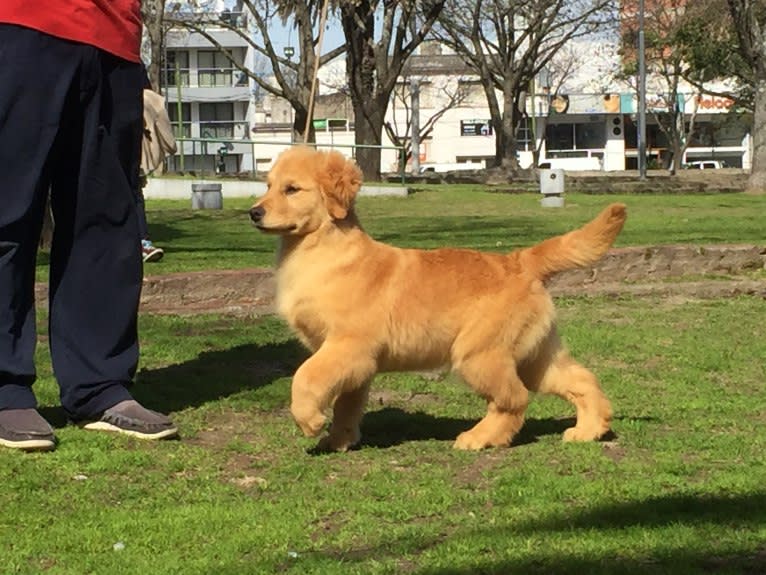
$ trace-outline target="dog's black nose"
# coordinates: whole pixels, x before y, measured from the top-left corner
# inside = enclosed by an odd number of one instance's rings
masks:
[[[259,223],[265,214],[265,209],[261,206],[256,206],[251,208],[249,212],[251,220],[255,223]]]

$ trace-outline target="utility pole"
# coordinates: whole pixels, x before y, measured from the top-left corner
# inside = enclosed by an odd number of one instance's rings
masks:
[[[638,161],[639,177],[642,181],[646,179],[647,162],[646,153],[646,75],[645,52],[644,24],[645,0],[639,0],[639,18],[638,41],[639,81],[638,106],[638,115],[639,119],[638,130]]]
[[[177,91],[177,106],[178,136],[182,137],[184,136],[183,127],[183,117],[182,112],[183,108],[182,103],[182,97],[181,76],[178,58],[178,54],[176,54],[175,61],[175,79]],[[178,149],[179,151],[179,158],[180,170],[181,172],[185,171],[184,148],[185,143],[182,139],[179,143]]]
[[[413,76],[410,81],[411,108],[412,112],[411,123],[411,143],[412,175],[418,175],[420,168],[420,134],[419,136],[420,124],[419,85],[419,80]]]
[[[412,175],[418,176],[420,169],[420,113],[419,90],[419,79],[411,75],[410,84],[411,108],[412,112],[411,121],[411,137],[410,141],[412,164],[411,162]],[[418,30],[416,13],[414,10],[410,17],[410,26],[412,37],[415,38]]]

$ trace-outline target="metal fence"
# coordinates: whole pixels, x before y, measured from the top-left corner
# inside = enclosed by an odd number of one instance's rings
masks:
[[[176,154],[165,159],[165,172],[195,172],[198,176],[249,173],[254,175],[270,170],[272,160],[281,150],[294,146],[295,142],[283,141],[267,141],[219,138],[192,138],[182,137],[177,139],[178,150]],[[362,148],[395,150],[399,156],[405,153],[404,148],[396,146],[317,143],[313,145],[319,149],[351,149],[351,157],[355,157],[357,149]],[[405,182],[405,171],[400,169],[401,181]]]

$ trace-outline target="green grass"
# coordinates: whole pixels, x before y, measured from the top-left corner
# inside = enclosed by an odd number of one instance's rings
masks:
[[[345,454],[312,455],[314,441],[302,437],[288,414],[290,376],[307,355],[277,318],[141,316],[142,360],[134,395],[149,406],[172,414],[184,435],[180,441],[155,444],[66,426],[48,359],[45,312],[40,312],[36,392],[44,415],[56,426],[60,444],[53,454],[25,454],[0,449],[0,574],[14,574],[360,574],[472,575],[477,574],[766,573],[766,388],[764,384],[766,349],[766,300],[755,297],[709,300],[619,297],[558,299],[562,334],[575,356],[598,374],[615,408],[614,441],[568,445],[559,441],[573,414],[568,404],[552,398],[536,398],[513,448],[470,453],[451,450],[453,438],[483,416],[483,401],[451,376],[436,378],[415,373],[378,375],[363,426],[362,449]],[[381,240],[409,246],[463,245],[497,250],[525,245],[584,222],[610,200],[626,201],[631,218],[620,244],[764,242],[762,221],[766,199],[741,195],[627,197],[570,195],[563,210],[541,210],[536,197],[441,189],[404,199],[361,198],[358,209],[368,230]],[[148,273],[268,265],[275,244],[249,227],[246,200],[227,200],[223,212],[190,212],[187,202],[149,201],[150,224],[155,241],[167,249],[166,261],[146,267]]]
[[[400,246],[428,248],[454,246],[496,251],[505,251],[537,242],[550,236],[565,232],[586,222],[611,201],[625,202],[629,209],[629,220],[617,242],[617,246],[686,243],[764,243],[763,215],[766,211],[766,197],[737,194],[717,194],[688,196],[666,195],[601,195],[567,194],[565,207],[561,209],[541,208],[539,194],[513,194],[493,193],[463,186],[453,188],[432,186],[407,197],[358,198],[358,210],[362,224],[374,238]],[[276,238],[259,233],[250,223],[247,212],[254,199],[225,199],[223,211],[190,210],[190,200],[147,200],[150,234],[155,243],[166,249],[167,255],[161,264],[146,266],[146,274],[213,269],[229,269],[273,265]],[[40,279],[45,279],[47,258],[40,257]]]
[[[402,573],[466,575],[476,573],[760,573],[766,568],[766,441],[764,413],[763,360],[766,355],[766,302],[755,297],[706,302],[621,298],[560,300],[562,331],[574,354],[598,373],[616,408],[615,442],[563,445],[559,435],[572,421],[567,403],[542,397],[532,403],[526,424],[514,448],[471,453],[452,451],[452,439],[482,415],[482,402],[452,377],[434,382],[418,374],[379,375],[363,426],[364,446],[351,454],[310,455],[313,442],[300,436],[288,414],[289,376],[305,355],[279,320],[203,316],[194,318],[142,317],[143,360],[135,395],[156,408],[172,411],[184,434],[182,441],[155,444],[61,426],[59,450],[49,454],[23,454],[0,450],[0,545],[4,573]],[[50,373],[44,370],[36,387],[47,417],[62,426]],[[41,348],[38,362],[45,366],[48,354]]]

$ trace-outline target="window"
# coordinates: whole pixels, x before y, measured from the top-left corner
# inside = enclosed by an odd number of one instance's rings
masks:
[[[605,147],[606,137],[605,127],[602,121],[593,123],[567,124],[548,124],[546,127],[546,149],[553,150],[594,149],[600,149]]]
[[[168,103],[167,107],[170,120],[176,137],[183,137],[187,138],[191,137],[191,108],[189,103],[181,103],[181,117],[182,119],[180,125],[178,119],[178,107],[177,103]]]
[[[670,146],[667,137],[657,124],[648,123],[646,127],[646,146],[648,150],[669,148]],[[624,139],[626,150],[636,150],[638,147],[638,133],[636,121],[629,116],[625,116],[624,121]]]
[[[738,117],[733,114],[721,114],[714,122],[716,130],[716,145],[721,147],[726,146],[741,147],[743,139],[749,128],[748,124],[742,117]]]
[[[575,147],[578,149],[585,149],[604,148],[606,141],[604,123],[602,121],[595,123],[575,124]]]
[[[234,109],[232,103],[199,103],[200,133],[202,138],[214,139],[219,138],[234,138]]]
[[[717,119],[711,122],[706,122],[698,121],[695,125],[694,130],[689,139],[689,147],[716,147],[729,146],[738,147],[742,145],[742,140],[747,129],[737,120],[727,118],[725,119]]]
[[[223,53],[215,51],[200,51],[198,54],[198,86],[205,87],[232,86],[234,82],[233,68],[231,62]]]
[[[188,51],[167,51],[165,60],[164,79],[166,86],[177,86],[180,80],[180,86],[189,86],[189,55]]]
[[[548,123],[546,127],[546,148],[549,150],[563,150],[574,149],[574,124],[552,124]]]
[[[532,133],[530,118],[524,117],[520,122],[516,134],[516,138],[519,151],[529,151],[534,150],[535,146]]]

